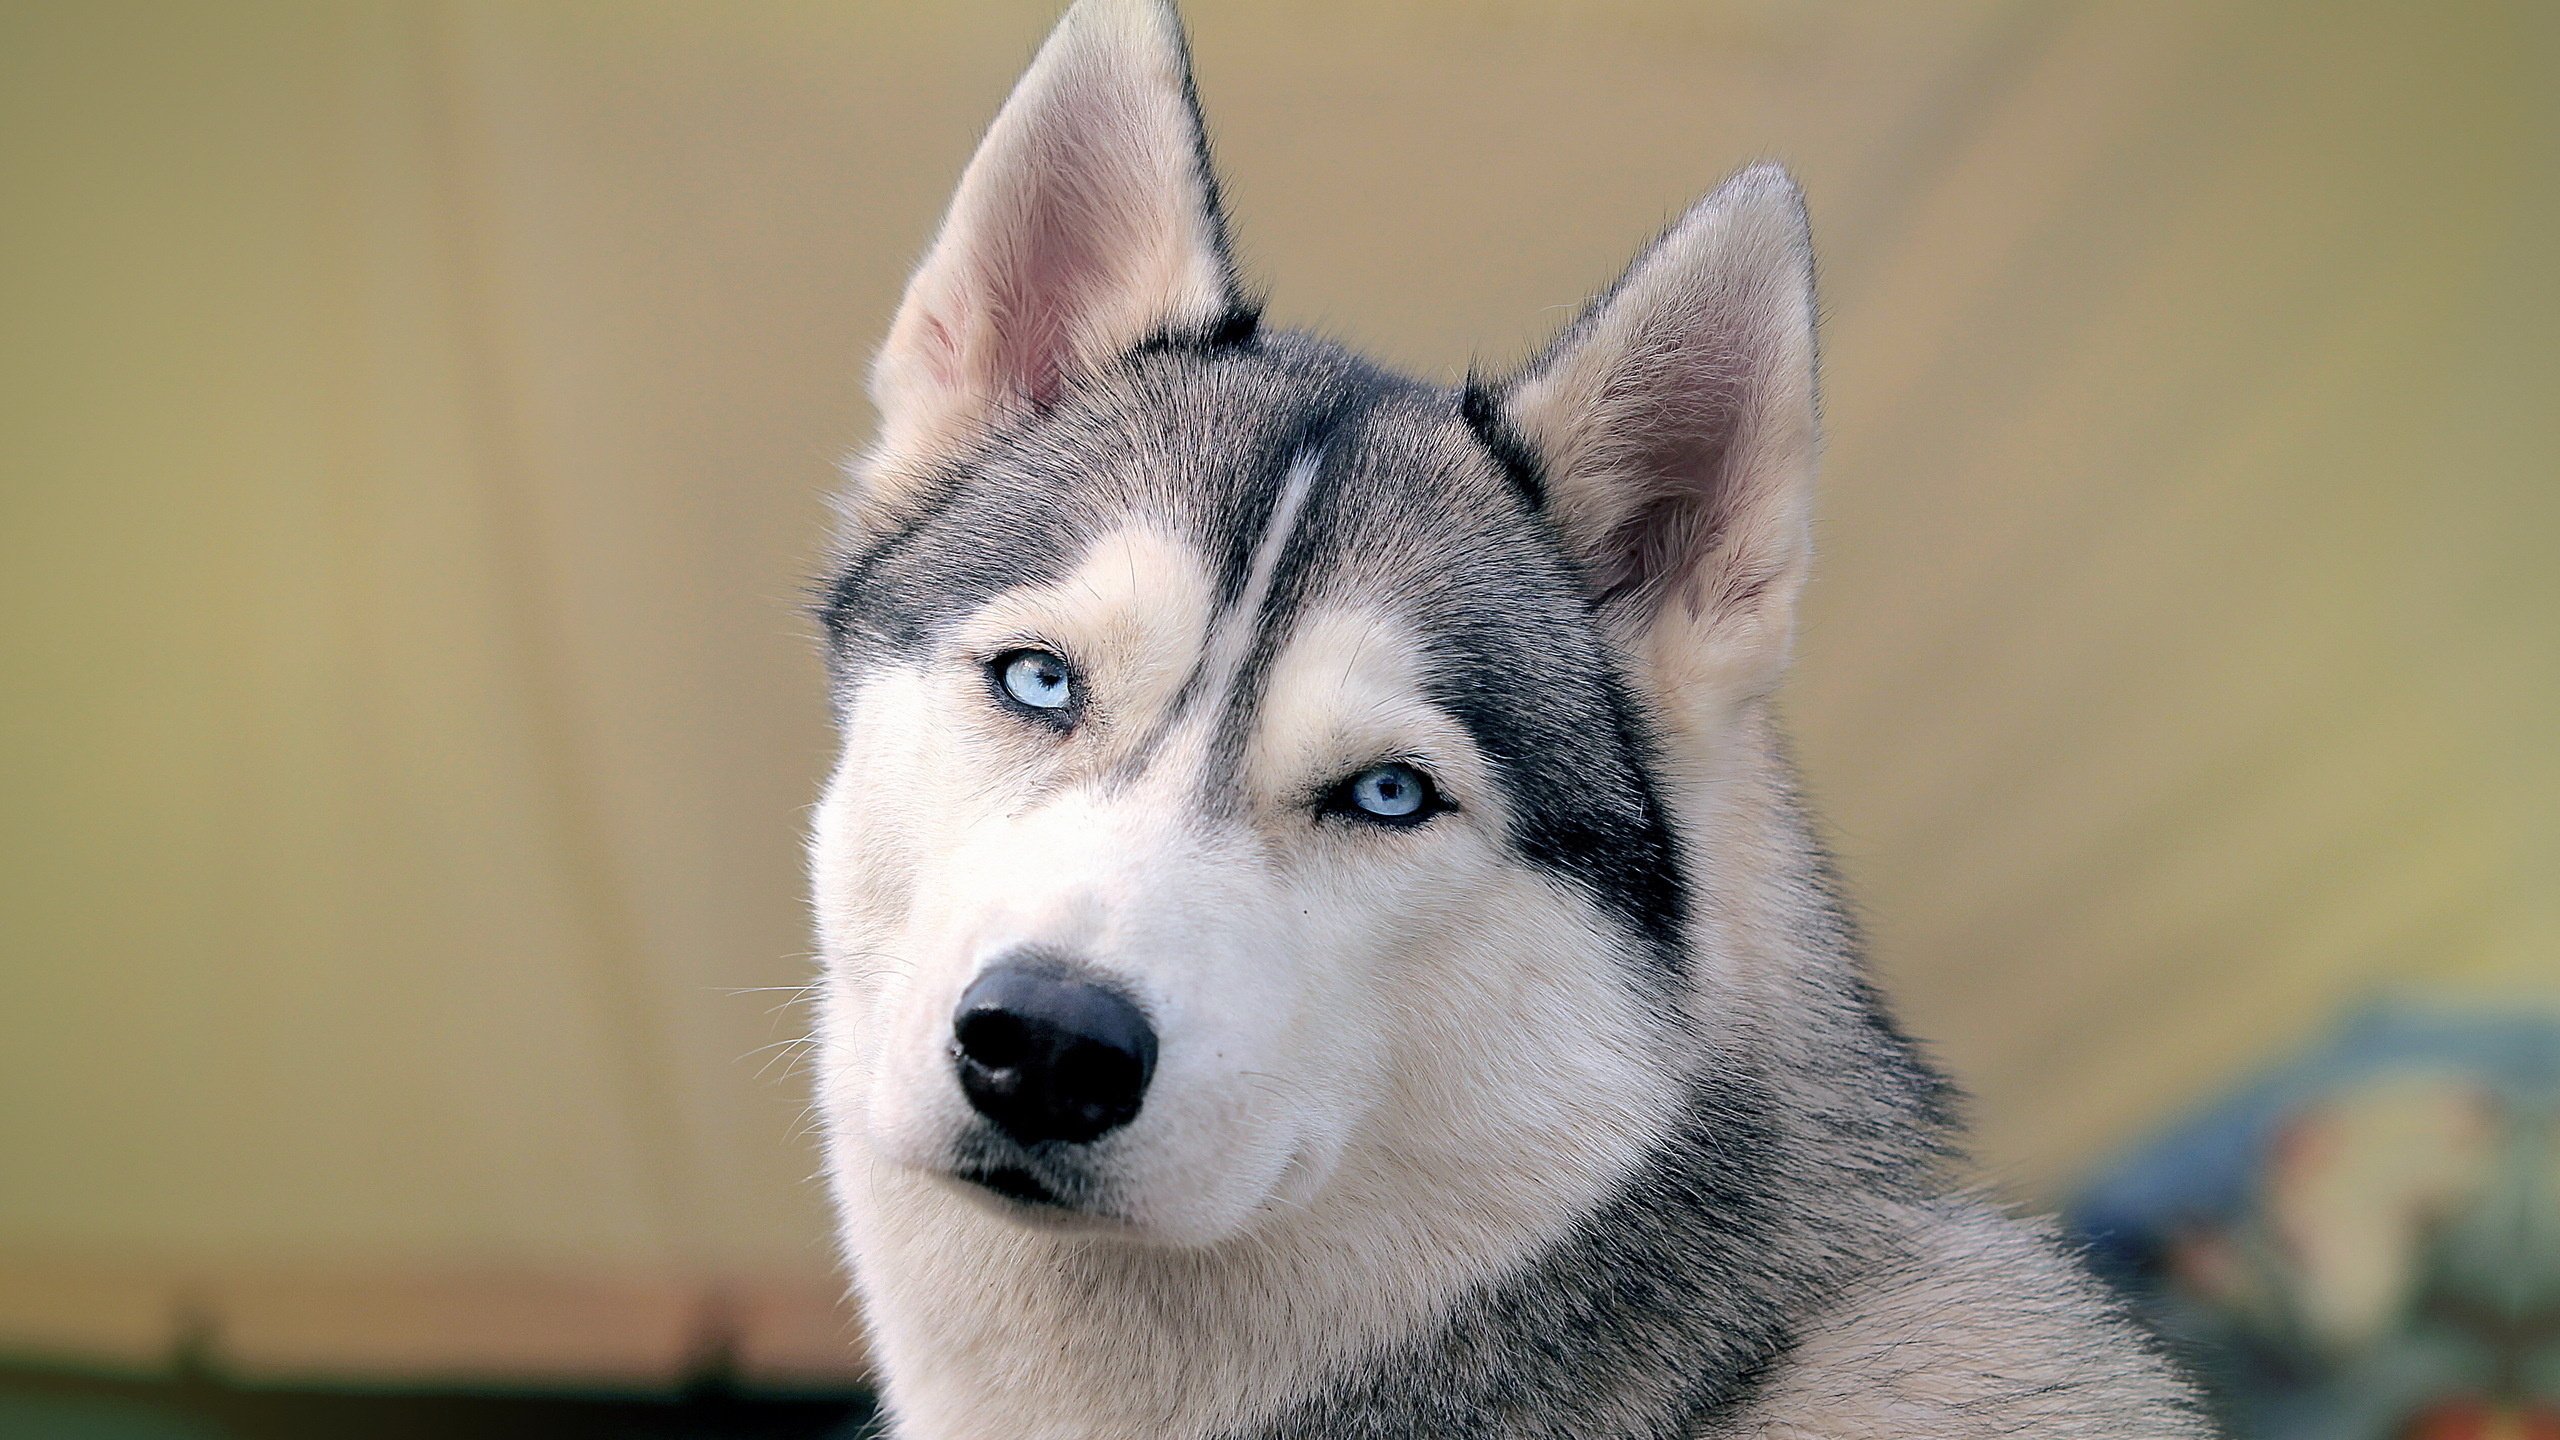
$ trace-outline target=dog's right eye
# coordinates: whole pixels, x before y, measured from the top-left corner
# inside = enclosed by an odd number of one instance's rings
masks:
[[[1387,762],[1372,767],[1341,782],[1326,798],[1321,808],[1326,812],[1361,821],[1393,827],[1408,827],[1425,823],[1437,813],[1456,808],[1444,799],[1425,772],[1401,762]]]
[[[1045,650],[1026,648],[1004,652],[989,662],[989,672],[999,698],[1013,708],[1039,720],[1062,728],[1071,722],[1079,699],[1073,671],[1062,657]]]

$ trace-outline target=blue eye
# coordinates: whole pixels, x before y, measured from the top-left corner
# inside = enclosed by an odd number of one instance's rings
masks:
[[[1425,773],[1411,766],[1390,761],[1363,771],[1343,783],[1330,798],[1327,808],[1359,819],[1390,825],[1407,826],[1419,824],[1447,806]]]
[[[1076,699],[1074,680],[1066,661],[1052,652],[1024,648],[999,655],[990,665],[1002,695],[1012,702],[1049,720],[1063,720]]]

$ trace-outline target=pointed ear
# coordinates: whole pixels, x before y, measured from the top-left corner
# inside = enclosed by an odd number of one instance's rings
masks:
[[[1778,679],[1789,649],[1794,604],[1809,564],[1809,505],[1816,432],[1814,325],[1810,246],[1801,193],[1783,169],[1766,164],[1742,171],[1691,210],[1636,260],[1622,279],[1501,392],[1501,418],[1539,464],[1551,513],[1570,554],[1580,564],[1605,623],[1660,699],[1675,703],[1704,688],[1726,702],[1765,693]]]
[[[1239,306],[1178,18],[1165,0],[1081,0],[1065,14],[998,115],[965,172],[942,228],[911,283],[872,371],[872,392],[885,421],[874,470],[913,470],[1010,409],[1045,406],[1079,372],[1160,331],[1221,326]],[[895,474],[880,473],[873,486],[895,486]]]

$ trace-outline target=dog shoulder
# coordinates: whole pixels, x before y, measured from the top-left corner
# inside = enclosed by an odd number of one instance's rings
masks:
[[[1899,1260],[1868,1275],[1812,1326],[1745,1415],[1710,1436],[1757,1440],[1809,1440],[1891,1435],[1901,1440],[1973,1440],[2030,1433],[2059,1440],[2199,1440],[2211,1433],[2192,1392],[2046,1223],[2021,1220],[1969,1196],[1914,1211],[1910,1247]]]

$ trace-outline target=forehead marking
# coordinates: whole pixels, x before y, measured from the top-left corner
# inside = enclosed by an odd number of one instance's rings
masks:
[[[1258,632],[1279,562],[1295,531],[1323,455],[1320,449],[1305,449],[1295,454],[1286,472],[1269,521],[1257,545],[1242,592],[1234,606],[1220,620],[1202,656],[1201,686],[1195,691],[1202,714],[1222,714]]]
[[[1287,470],[1235,601],[1212,618],[1195,664],[1164,713],[1115,769],[1115,779],[1126,782],[1145,770],[1187,718],[1198,715],[1219,716],[1227,707],[1231,695],[1246,670],[1282,558],[1297,527],[1322,459],[1320,448],[1297,450]]]

